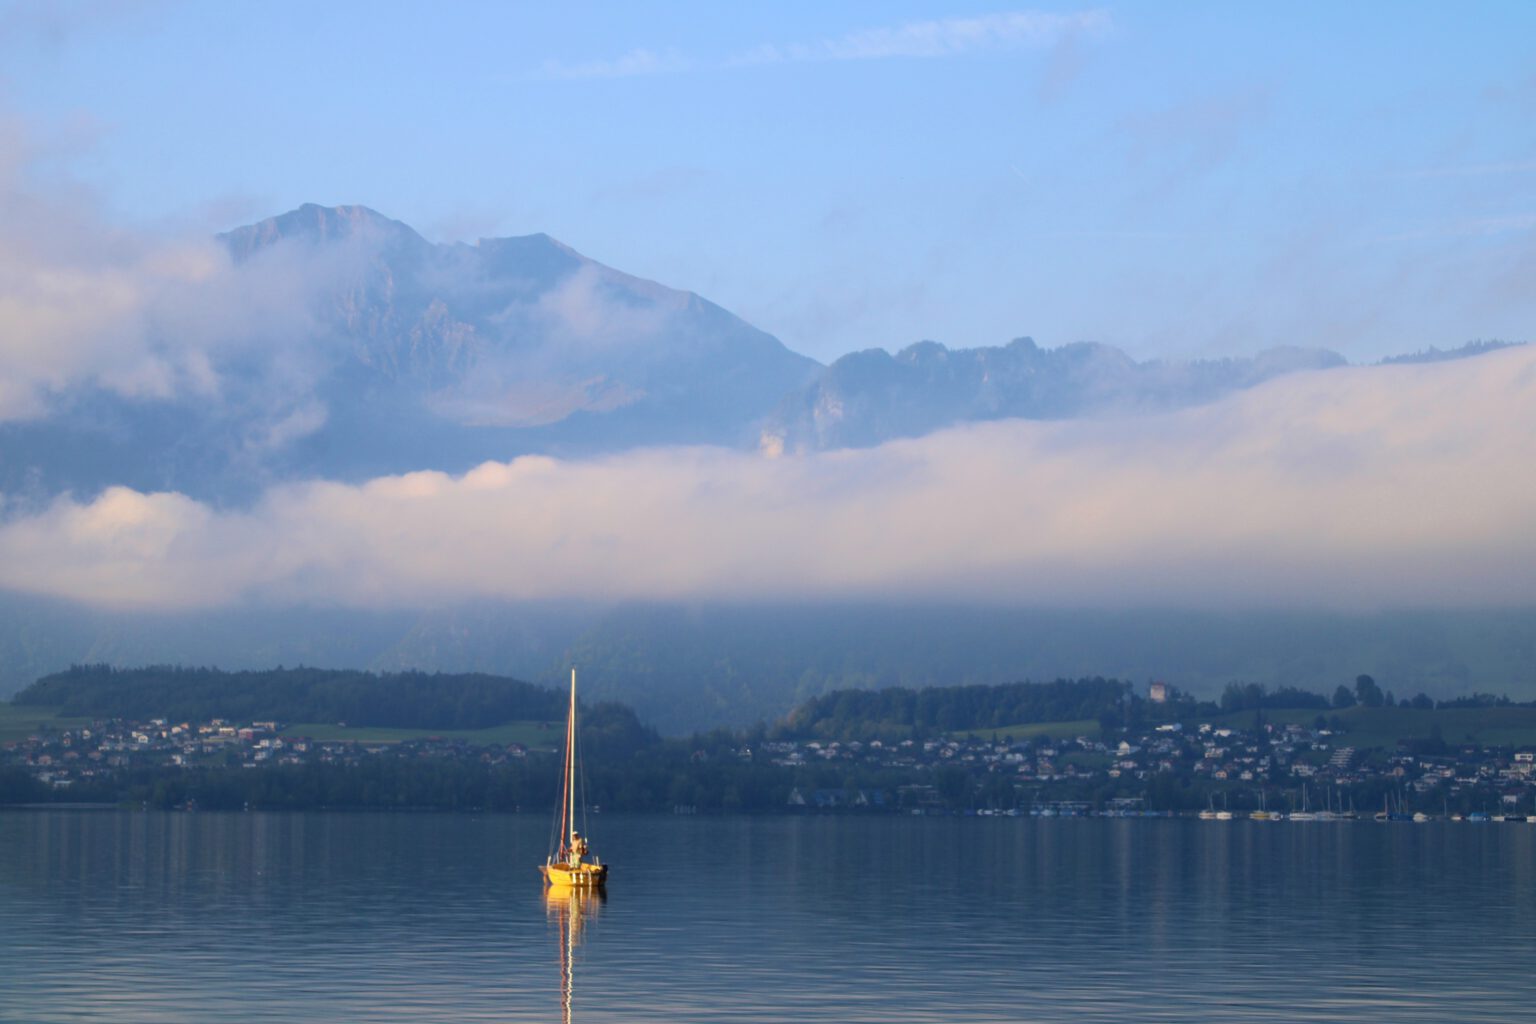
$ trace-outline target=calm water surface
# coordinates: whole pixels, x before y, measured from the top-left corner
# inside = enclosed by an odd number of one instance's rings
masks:
[[[0,1022],[45,1022],[578,1021],[1115,1021],[1509,1021],[1529,1019],[1536,1004],[1536,825],[879,818],[593,818],[595,847],[614,867],[606,901],[546,901],[538,873],[550,827],[542,817],[207,814],[0,811]]]

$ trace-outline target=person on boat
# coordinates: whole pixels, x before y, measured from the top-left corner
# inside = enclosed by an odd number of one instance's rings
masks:
[[[573,831],[570,854],[570,862],[573,866],[579,864],[588,851],[588,843],[579,833]]]

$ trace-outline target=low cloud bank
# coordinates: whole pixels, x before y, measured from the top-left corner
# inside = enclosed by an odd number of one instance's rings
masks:
[[[475,598],[948,600],[1058,606],[1426,607],[1536,604],[1536,349],[1515,349],[1453,363],[1344,369],[1290,376],[1203,408],[1160,417],[1051,423],[1009,421],[963,428],[871,449],[774,459],[714,448],[653,449],[582,462],[533,457],[483,465],[460,477],[427,471],[351,485],[315,482],[278,486],[247,512],[222,512],[181,495],[112,489],[86,502],[67,498],[0,523],[0,587],[110,606],[172,609],[252,602],[414,607]]]

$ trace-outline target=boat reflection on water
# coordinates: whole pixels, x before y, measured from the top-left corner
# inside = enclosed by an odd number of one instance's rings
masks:
[[[561,1003],[563,1024],[571,1024],[574,995],[574,953],[583,940],[584,929],[598,914],[606,896],[602,889],[554,885],[545,890],[547,918],[559,928],[561,959]]]

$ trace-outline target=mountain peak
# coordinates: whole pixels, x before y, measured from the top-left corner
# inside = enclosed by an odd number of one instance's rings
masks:
[[[942,360],[949,355],[949,349],[939,342],[925,339],[909,345],[897,353],[895,358],[899,361],[913,364],[917,364]]]
[[[412,228],[363,205],[342,205],[329,207],[306,202],[296,209],[219,235],[238,260],[267,247],[288,240],[302,240],[316,244],[362,237],[373,237],[410,245],[426,245],[426,241]]]
[[[503,273],[525,278],[535,278],[551,285],[590,262],[580,253],[549,235],[541,232],[528,235],[479,239],[473,249],[491,274]]]

